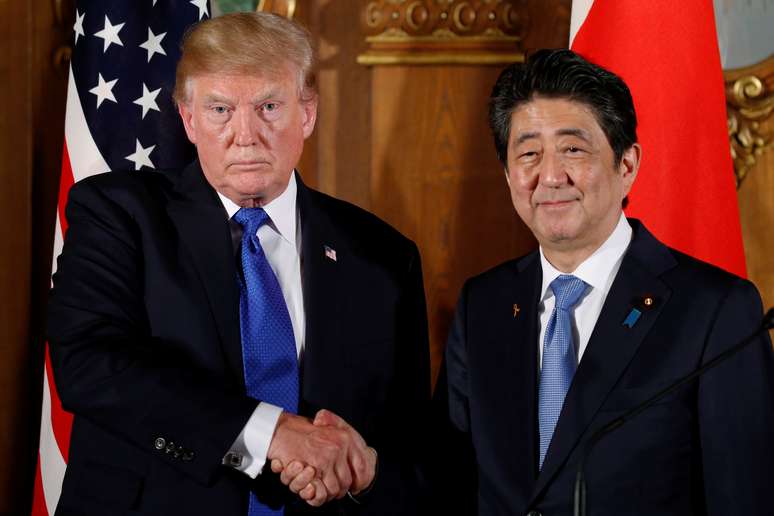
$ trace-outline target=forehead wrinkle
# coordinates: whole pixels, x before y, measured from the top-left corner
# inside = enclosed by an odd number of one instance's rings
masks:
[[[517,137],[514,141],[514,145],[518,145],[528,140],[533,139],[537,139],[540,133],[533,131],[528,132],[523,132],[519,133]]]

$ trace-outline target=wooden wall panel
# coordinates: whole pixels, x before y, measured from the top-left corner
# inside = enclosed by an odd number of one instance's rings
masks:
[[[487,97],[499,71],[496,67],[459,66],[395,67],[374,68],[374,97],[380,100],[373,108],[371,190],[371,209],[418,243],[422,255],[430,325],[433,374],[435,378],[458,294],[464,279],[500,262],[527,252],[534,244],[530,233],[517,217],[511,204],[502,167],[496,159],[487,124]]]
[[[741,220],[748,274],[749,279],[755,283],[761,294],[766,308],[774,307],[774,150],[771,149],[760,157],[758,165],[751,172],[738,191],[740,215]],[[764,126],[770,133],[774,133],[774,121],[770,119]]]
[[[304,168],[304,178],[311,184],[314,180],[321,190],[359,205],[367,209],[370,205],[369,177],[371,148],[370,139],[372,93],[370,69],[357,65],[356,58],[366,47],[360,26],[361,2],[344,2],[336,0],[319,0],[308,6],[308,23],[315,36],[319,60],[319,80],[320,102],[316,132],[308,142],[302,166],[312,161],[310,155],[314,154],[316,160],[313,167]],[[300,6],[302,23],[305,9]]]
[[[746,172],[738,190],[740,217],[749,279],[755,283],[762,295],[765,308],[774,306],[774,236],[772,232],[774,227],[774,56],[758,65],[743,69],[727,71],[725,75],[727,80],[730,115],[737,120],[731,126],[737,125],[735,151],[737,155],[735,161],[737,170],[744,168]],[[754,76],[759,81],[744,81],[748,86],[747,95],[734,99],[734,82]],[[756,88],[752,84],[760,85],[760,89]],[[747,155],[747,150],[754,150]]]
[[[67,63],[57,69],[54,64],[55,49],[71,37],[73,1],[51,2],[47,0],[16,2],[0,1],[0,99],[8,108],[0,119],[0,274],[0,389],[0,463],[7,465],[0,469],[0,514],[29,514],[37,453],[42,376],[43,334],[46,295],[48,291],[58,182],[62,146]],[[58,4],[62,11],[54,12]]]
[[[520,38],[511,49],[498,47],[496,42],[483,43],[491,50],[481,51],[475,48],[477,34],[472,35],[473,44],[467,48],[464,39],[447,43],[477,59],[477,52],[485,53],[479,64],[379,65],[372,66],[371,89],[371,128],[370,209],[416,241],[422,254],[430,329],[432,377],[436,378],[455,305],[464,280],[505,260],[522,255],[535,247],[534,238],[515,213],[510,200],[502,167],[496,158],[487,120],[488,98],[492,87],[504,64],[484,64],[529,49],[566,46],[569,26],[569,1],[516,1],[464,3],[466,9],[480,10],[474,25],[481,32],[484,17],[495,30],[508,29],[499,21],[509,7],[518,14],[512,18],[522,25],[503,35]],[[399,8],[394,4],[374,2],[395,20],[387,25],[399,25],[411,33],[412,26],[394,14]],[[424,61],[431,62],[434,45],[444,47],[443,35],[441,42],[423,40],[416,43]],[[430,16],[440,16],[447,5],[452,12],[457,4],[425,2]],[[397,55],[411,61],[410,48],[401,47]],[[425,28],[417,31],[420,38],[429,30]]]
[[[25,417],[28,401],[25,395],[26,369],[23,365],[28,363],[29,343],[31,230],[32,110],[31,75],[32,7],[29,2],[0,1],[0,97],[5,108],[0,120],[0,228],[2,247],[0,254],[0,372],[0,462],[4,465],[0,470],[0,514],[14,514],[20,509],[20,502],[15,495],[19,492],[27,492],[25,472],[29,470],[29,442]]]
[[[502,65],[363,66],[356,63],[357,57],[367,51],[365,18],[370,1],[319,0],[297,3],[296,18],[310,28],[316,42],[319,58],[320,106],[316,130],[306,145],[300,168],[305,181],[323,191],[362,206],[388,221],[417,242],[423,259],[430,326],[434,378],[437,371],[456,299],[464,279],[504,260],[526,252],[535,243],[512,210],[500,165],[496,159],[486,120],[487,98]],[[524,26],[520,50],[566,46],[569,29],[570,0],[510,0]],[[428,5],[434,13],[443,2]]]

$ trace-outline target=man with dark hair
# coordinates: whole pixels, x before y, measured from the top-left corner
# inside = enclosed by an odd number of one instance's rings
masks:
[[[322,504],[315,514],[366,515],[416,514],[418,492],[418,439],[408,421],[418,420],[426,410],[430,390],[425,305],[419,254],[416,245],[370,213],[306,187],[295,170],[305,141],[314,129],[317,107],[310,36],[301,26],[276,15],[242,12],[202,22],[185,37],[174,94],[187,135],[196,146],[198,159],[183,170],[112,172],[87,179],[72,187],[67,208],[69,227],[51,292],[48,333],[57,388],[65,408],[75,414],[68,463],[57,515],[203,515],[248,516],[305,513]]]
[[[594,432],[740,341],[760,326],[761,298],[749,282],[669,248],[655,239],[639,221],[625,219],[621,206],[636,177],[642,153],[636,139],[636,118],[630,92],[621,79],[568,50],[543,50],[502,72],[491,95],[490,123],[514,207],[540,244],[540,249],[468,280],[463,288],[448,343],[435,401],[446,425],[445,448],[456,455],[455,468],[443,481],[457,510],[487,514],[571,515],[573,486],[579,462]],[[774,475],[774,363],[769,335],[763,333],[752,346],[691,384],[674,392],[597,443],[586,464],[589,515],[685,515],[772,514],[768,485]]]

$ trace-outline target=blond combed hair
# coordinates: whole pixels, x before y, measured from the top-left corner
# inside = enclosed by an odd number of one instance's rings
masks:
[[[185,35],[181,44],[182,52],[176,71],[176,81],[173,96],[176,103],[187,103],[190,80],[198,76],[214,74],[274,76],[283,73],[290,65],[298,74],[299,97],[306,100],[316,96],[316,88],[314,68],[315,61],[309,32],[301,25],[278,15],[258,12],[243,12],[227,14],[207,20],[192,26]]]

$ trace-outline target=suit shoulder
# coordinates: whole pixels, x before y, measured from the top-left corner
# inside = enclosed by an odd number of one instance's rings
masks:
[[[691,256],[668,246],[656,238],[645,226],[642,222],[636,219],[629,219],[633,232],[633,238],[626,255],[625,260],[633,260],[649,273],[665,282],[673,290],[685,292],[692,292],[694,296],[705,294],[718,294],[722,296],[735,286],[747,284],[753,286],[750,282],[718,267]]]
[[[90,198],[94,196],[104,197],[114,202],[121,204],[134,198],[163,195],[167,197],[172,187],[174,177],[180,172],[175,170],[165,171],[154,170],[144,171],[118,171],[99,174],[81,180],[74,184],[70,191],[70,199]]]
[[[520,257],[508,260],[469,278],[468,282],[481,283],[486,283],[494,281],[500,281],[503,277],[521,273],[528,265],[532,264],[534,260],[538,259],[538,254],[536,250]]]
[[[496,289],[500,289],[504,287],[509,288],[513,280],[521,274],[526,272],[538,257],[537,250],[517,258],[511,259],[501,263],[489,269],[471,277],[465,283],[464,290],[492,292]]]
[[[414,242],[405,236],[392,226],[374,214],[351,203],[311,189],[310,193],[319,207],[323,209],[337,229],[344,232],[352,241],[369,248],[375,248],[382,252],[389,248],[399,249],[416,248]]]
[[[742,285],[752,286],[751,282],[716,266],[671,248],[669,250],[676,262],[676,266],[665,273],[663,277],[676,288],[689,288],[696,292],[710,292],[714,291],[720,294],[726,293],[732,288]]]

